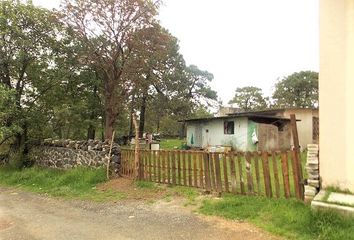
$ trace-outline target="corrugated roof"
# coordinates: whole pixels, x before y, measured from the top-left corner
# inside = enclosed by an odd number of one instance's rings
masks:
[[[256,119],[264,119],[275,120],[290,121],[290,119],[276,116],[272,116],[259,114],[255,114],[254,112],[244,112],[242,113],[238,113],[230,115],[217,117],[198,118],[181,120],[178,122],[195,122],[208,121],[218,119],[229,119],[241,117],[246,117]]]

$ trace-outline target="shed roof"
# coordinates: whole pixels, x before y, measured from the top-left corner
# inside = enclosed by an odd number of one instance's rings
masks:
[[[230,115],[217,117],[196,118],[192,119],[187,119],[179,121],[180,122],[186,122],[188,123],[193,122],[197,123],[198,122],[206,122],[218,119],[231,119],[243,117],[249,118],[248,119],[258,123],[271,124],[281,127],[285,124],[291,121],[290,120],[289,118],[279,117],[278,116],[258,114],[254,112],[244,112],[242,113],[238,113]],[[299,121],[301,120],[296,120]]]

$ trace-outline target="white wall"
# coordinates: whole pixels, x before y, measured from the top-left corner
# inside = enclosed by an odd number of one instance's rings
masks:
[[[354,106],[353,108],[354,99],[354,0],[320,0],[320,67],[319,82],[320,104],[320,173],[324,187],[331,186],[337,186],[343,189],[348,189],[354,192]]]
[[[318,117],[318,110],[308,109],[287,109],[284,113],[284,117],[290,118],[290,114],[295,114],[297,119],[301,120],[302,121],[297,121],[297,125],[299,140],[300,145],[302,149],[306,149],[307,145],[313,143],[313,117]],[[291,141],[292,143],[292,139],[291,137]]]
[[[195,147],[201,147],[205,148],[209,146],[231,146],[236,149],[245,151],[247,148],[247,138],[248,118],[231,118],[229,119],[218,119],[210,120],[206,122],[192,123],[187,123],[187,145]],[[196,143],[192,145],[190,141],[193,132],[195,142],[195,136],[196,124],[200,124],[202,127],[202,144]],[[234,127],[235,127],[233,135],[229,134],[224,134],[224,121],[234,121]]]

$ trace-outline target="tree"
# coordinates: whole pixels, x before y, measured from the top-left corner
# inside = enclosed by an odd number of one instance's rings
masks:
[[[2,90],[10,94],[10,101],[15,106],[12,111],[7,113],[6,121],[5,125],[7,129],[13,129],[2,136],[2,142],[10,140],[14,149],[19,155],[28,153],[28,135],[32,134],[34,135],[38,134],[41,127],[47,119],[47,106],[51,105],[55,102],[53,97],[48,97],[56,87],[60,86],[61,78],[57,78],[58,69],[57,60],[62,57],[60,49],[62,49],[61,43],[58,39],[58,35],[63,39],[66,37],[61,33],[61,26],[53,14],[46,10],[34,6],[29,2],[25,5],[19,1],[11,0],[0,2],[0,82]]]
[[[255,87],[251,86],[247,86],[247,87],[238,88],[236,89],[234,98],[228,102],[231,104],[236,103],[237,107],[245,111],[256,110],[261,110],[267,108],[267,101],[268,99],[263,96],[262,89]]]
[[[290,107],[311,108],[318,107],[318,73],[311,71],[303,71],[299,72],[296,72],[288,76],[277,82],[275,86],[275,90],[273,94],[273,98],[277,107],[281,107],[283,108]]]
[[[123,77],[125,72],[134,47],[132,37],[135,32],[150,26],[155,22],[155,17],[159,3],[148,0],[114,0],[110,1],[104,0],[65,0],[62,9],[62,18],[64,22],[81,40],[84,47],[82,56],[83,61],[94,66],[96,70],[100,73],[103,83],[104,108],[105,112],[105,139],[111,139],[115,123],[119,113],[123,107],[122,104],[128,96],[135,79],[132,77]]]

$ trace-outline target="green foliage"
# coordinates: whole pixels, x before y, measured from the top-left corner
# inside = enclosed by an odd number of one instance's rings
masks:
[[[143,105],[146,110],[146,129],[151,132],[159,132],[169,135],[177,135],[180,130],[177,120],[194,115],[205,115],[209,113],[202,106],[211,105],[217,100],[216,92],[211,89],[209,84],[213,77],[209,72],[200,70],[195,66],[186,66],[183,57],[179,52],[178,40],[158,24],[156,17],[158,4],[136,0],[122,1],[64,1],[60,14],[34,6],[31,1],[4,0],[0,2],[0,142],[0,146],[3,142],[25,155],[32,144],[46,138],[62,138],[79,139],[104,137],[104,131],[116,130],[116,136],[127,135],[130,131],[130,111],[142,110]],[[113,22],[106,18],[114,10],[117,21]],[[76,20],[88,15],[93,16],[89,22]],[[127,30],[123,35],[120,31],[121,27]]]
[[[278,82],[275,86],[275,90],[273,94],[273,98],[277,107],[281,107],[283,108],[290,107],[311,108],[318,107],[318,73],[311,71],[300,71],[292,74],[284,78]]]
[[[331,212],[315,212],[311,210],[310,206],[296,200],[276,199],[269,199],[261,197],[249,196],[239,196],[225,195],[222,200],[215,201],[211,200],[205,200],[200,210],[203,214],[222,216],[229,219],[238,220],[245,220],[255,224],[264,229],[290,239],[329,239],[333,240],[338,239],[354,239],[354,219],[350,219]]]
[[[0,142],[6,141],[9,137],[21,132],[20,121],[21,121],[18,117],[18,112],[16,108],[15,97],[15,91],[10,89],[6,86],[4,84],[0,83]]]
[[[247,86],[247,87],[238,88],[236,89],[234,98],[228,103],[232,104],[236,104],[238,108],[239,108],[245,111],[256,110],[262,110],[266,108],[267,108],[269,99],[264,97],[262,91],[262,89],[255,87],[251,86]]]
[[[36,167],[30,168],[25,168],[21,170],[7,167],[0,167],[0,185],[14,186],[40,193],[44,193],[56,197],[75,198],[99,201],[106,200],[121,199],[123,196],[119,193],[107,191],[108,192],[101,192],[96,189],[96,185],[106,181],[105,169],[99,169],[77,168],[65,171],[53,169],[45,169]]]

